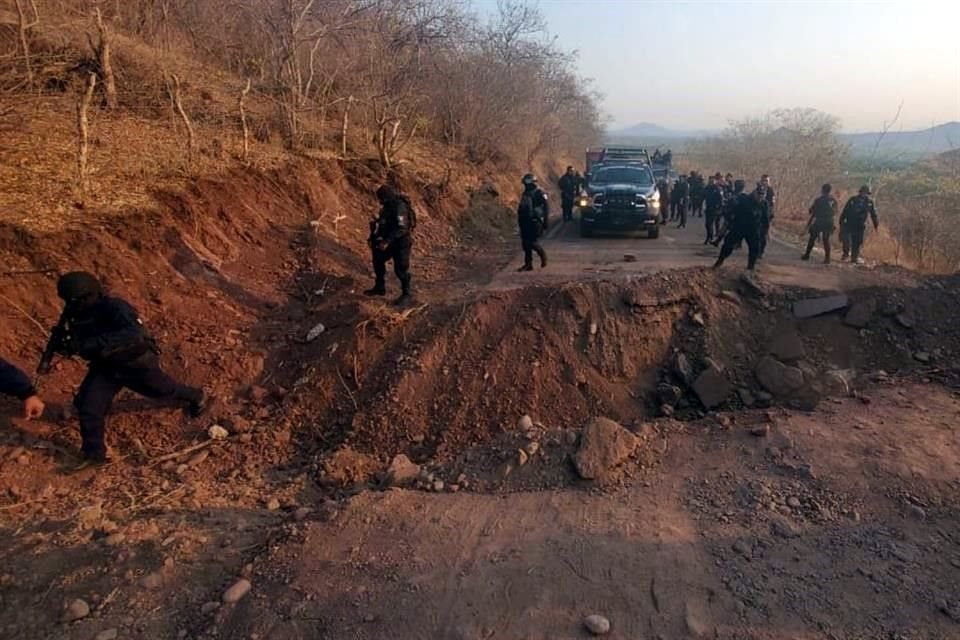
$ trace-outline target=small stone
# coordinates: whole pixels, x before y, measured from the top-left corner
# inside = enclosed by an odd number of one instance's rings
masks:
[[[201,613],[204,615],[208,615],[213,612],[220,608],[220,602],[210,601],[205,603],[201,607]]]
[[[911,516],[917,519],[922,520],[926,519],[926,513],[924,509],[916,505],[911,504],[909,507],[909,512]]]
[[[660,408],[661,415],[668,418],[673,416],[675,412],[675,408],[668,404],[663,404]]]
[[[576,445],[579,436],[578,435],[577,431],[573,429],[570,429],[565,432],[565,440],[567,444],[571,446]]]
[[[208,430],[208,435],[211,439],[216,440],[221,440],[225,439],[229,436],[229,432],[226,429],[219,425],[212,425]]]
[[[401,486],[412,482],[420,475],[420,467],[414,463],[405,454],[398,454],[393,459],[387,471],[386,478],[386,482],[388,486]]]
[[[534,456],[539,450],[540,446],[539,442],[535,441],[531,441],[524,447],[524,451],[530,456]]]
[[[155,590],[161,588],[163,585],[164,580],[162,574],[158,572],[154,572],[144,576],[140,581],[141,586],[149,590]]]
[[[798,498],[791,496],[786,501],[787,505],[792,508],[798,508],[801,506],[801,502]]]
[[[311,514],[313,510],[307,507],[299,507],[294,513],[294,519],[299,522],[304,520]]]
[[[741,387],[737,391],[739,397],[744,406],[748,408],[753,406],[756,401],[754,396],[749,389]]]
[[[596,636],[605,635],[609,633],[611,629],[611,625],[609,620],[601,615],[594,614],[586,617],[583,621],[584,626],[591,634]]]
[[[517,458],[518,466],[524,466],[527,462],[529,458],[527,452],[520,448],[517,453]]]
[[[918,351],[913,354],[914,359],[921,363],[929,363],[931,359],[930,353],[923,351]]]
[[[732,302],[736,303],[740,303],[740,296],[735,292],[731,290],[723,290],[720,296]]]
[[[118,628],[112,628],[100,632],[95,636],[94,640],[117,640],[119,633]]]
[[[199,452],[193,456],[187,461],[186,465],[189,467],[194,467],[200,464],[206,460],[209,456],[209,450],[204,450]]]
[[[756,437],[765,437],[769,434],[770,430],[770,424],[762,424],[753,426],[750,430],[750,434]]]
[[[319,323],[312,327],[306,335],[306,341],[311,342],[315,340],[322,334],[326,331],[326,327],[323,323]]]
[[[732,549],[739,554],[745,557],[750,557],[752,554],[752,548],[750,544],[746,541],[742,539],[737,539],[732,546]]]
[[[693,314],[692,319],[694,323],[700,326],[705,326],[705,320],[703,314],[699,312]]]
[[[693,385],[693,389],[704,408],[711,409],[725,402],[732,391],[732,386],[726,375],[715,365],[711,363],[697,378]]]
[[[528,415],[523,415],[518,421],[517,427],[520,432],[525,433],[533,429],[534,425],[532,418]]]
[[[908,311],[903,311],[896,314],[895,318],[898,324],[905,328],[909,329],[914,327],[915,323],[914,317]]]
[[[251,583],[247,578],[242,578],[237,581],[224,592],[222,596],[222,601],[227,604],[235,603],[245,597],[252,587]]]
[[[591,336],[595,336],[598,332],[599,328],[597,323],[596,322],[592,322],[589,327],[589,332]]]
[[[274,511],[280,509],[280,501],[275,497],[267,501],[266,506],[267,510]]]
[[[789,520],[785,518],[774,518],[771,522],[771,529],[775,535],[789,539],[798,537],[801,535],[799,529]]]
[[[78,598],[71,602],[63,614],[63,620],[68,623],[76,621],[87,617],[90,613],[90,608],[88,603],[84,600]]]
[[[438,479],[434,481],[432,487],[433,491],[438,492],[443,492],[445,485],[443,481]]]
[[[81,508],[78,513],[77,519],[78,525],[80,529],[93,529],[97,527],[103,518],[102,501],[98,501],[88,506]]]

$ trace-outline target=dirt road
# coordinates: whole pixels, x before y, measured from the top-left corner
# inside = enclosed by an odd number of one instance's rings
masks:
[[[548,232],[545,247],[549,256],[548,268],[530,273],[518,273],[517,268],[523,263],[520,255],[498,274],[490,285],[494,288],[515,288],[533,283],[552,284],[573,280],[619,278],[692,267],[702,267],[712,265],[720,249],[703,244],[705,236],[703,218],[692,218],[685,229],[677,229],[675,222],[662,226],[660,236],[651,240],[644,235],[580,237],[577,222],[557,223]],[[823,254],[818,252],[809,263],[800,260],[801,248],[775,236],[770,241],[765,257],[757,269],[761,277],[775,284],[841,291],[883,283],[905,286],[903,274],[892,276],[838,262],[839,255],[834,256],[835,262],[828,266],[822,264]],[[746,265],[746,248],[734,253],[725,264],[725,269],[742,270]]]

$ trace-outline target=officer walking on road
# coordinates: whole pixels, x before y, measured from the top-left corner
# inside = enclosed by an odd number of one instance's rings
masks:
[[[61,319],[51,336],[46,352],[70,356],[77,355],[88,362],[88,370],[74,401],[79,417],[84,462],[81,467],[108,461],[105,439],[105,422],[115,396],[125,387],[148,398],[183,402],[192,418],[203,414],[211,402],[202,389],[179,384],[159,367],[157,343],[147,332],[133,307],[122,299],[106,295],[98,279],[86,272],[72,272],[61,277],[57,284],[58,295],[65,303]],[[50,373],[50,359],[45,354],[37,373]]]
[[[828,183],[822,186],[821,195],[814,201],[809,210],[810,218],[807,224],[807,229],[809,233],[809,238],[806,250],[801,258],[808,261],[818,238],[822,239],[825,255],[824,264],[829,264],[831,257],[831,236],[835,228],[835,222],[838,206],[836,199],[831,194],[832,186]]]
[[[363,293],[369,296],[386,296],[386,263],[392,259],[395,273],[401,285],[401,295],[393,301],[399,305],[407,303],[412,298],[410,267],[413,239],[412,235],[416,224],[416,215],[411,202],[406,196],[398,193],[388,185],[382,185],[376,192],[377,199],[382,205],[377,217],[370,222],[371,231],[369,241],[376,280],[374,286]]]
[[[724,198],[722,190],[718,182],[718,176],[709,176],[709,184],[704,188],[705,220],[706,234],[704,245],[708,244],[712,241],[719,231],[719,225]]]
[[[775,215],[776,198],[774,190],[770,183],[770,178],[768,174],[763,174],[757,189],[761,192],[763,204],[760,220],[760,241],[758,258],[763,258],[768,241],[770,228],[773,222]]]
[[[734,189],[734,199],[731,204],[731,216],[732,222],[724,238],[720,253],[713,267],[718,269],[732,253],[734,249],[741,241],[745,241],[748,247],[748,271],[754,271],[759,254],[759,245],[760,219],[763,207],[763,196],[759,189],[748,195],[743,193],[745,181],[736,179]]]
[[[547,194],[538,187],[537,180],[533,174],[528,173],[522,177],[523,190],[518,207],[518,223],[524,255],[524,264],[518,271],[533,271],[533,253],[536,252],[540,258],[541,268],[545,268],[547,264],[547,256],[539,241],[540,236],[547,229],[549,222],[549,204]]]
[[[874,229],[879,228],[878,217],[869,186],[865,185],[860,188],[858,195],[850,198],[844,207],[840,217],[841,238],[843,245],[843,257],[844,261],[849,256],[852,263],[864,264],[860,254],[864,239],[868,217],[871,219]]]
[[[43,413],[45,406],[30,379],[25,373],[0,357],[0,395],[6,395],[15,397],[23,402],[24,417],[29,420],[39,418]]]
[[[574,167],[568,166],[563,176],[559,179],[558,184],[561,193],[563,221],[572,221],[574,204],[580,189],[580,183],[575,172]]]
[[[660,213],[661,217],[660,224],[663,225],[667,224],[667,219],[671,205],[671,192],[669,179],[667,175],[662,176],[664,177],[659,178],[656,185],[658,192],[661,205],[661,209]]]
[[[680,223],[677,228],[685,228],[686,224],[688,203],[689,201],[689,190],[690,186],[686,175],[680,175],[678,181],[674,186],[672,194],[671,205],[671,220],[679,220]]]

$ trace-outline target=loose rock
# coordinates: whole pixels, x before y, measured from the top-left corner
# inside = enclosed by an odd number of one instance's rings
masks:
[[[657,397],[660,405],[668,405],[672,407],[676,406],[682,396],[682,391],[679,387],[666,383],[662,383],[657,386]]]
[[[115,640],[118,638],[119,632],[117,628],[112,628],[100,632],[95,636],[94,640]]]
[[[693,385],[693,390],[704,407],[708,409],[714,408],[726,401],[733,389],[732,385],[722,371],[715,365],[709,365],[697,378]]]
[[[844,308],[848,306],[849,298],[845,295],[836,295],[817,298],[801,300],[794,303],[793,308],[794,316],[798,318],[809,318],[817,316]]]
[[[393,459],[387,471],[386,478],[386,484],[389,486],[401,486],[412,483],[419,475],[421,470],[419,465],[415,464],[404,454],[398,454]]]
[[[590,421],[585,427],[578,450],[574,458],[574,464],[579,475],[585,479],[603,479],[617,466],[627,459],[638,445],[637,437],[619,424],[606,418],[598,417]]]
[[[790,539],[799,537],[802,534],[793,522],[785,518],[774,518],[771,522],[771,529],[774,534],[780,537]]]
[[[869,324],[875,309],[875,304],[873,300],[856,302],[851,306],[844,318],[843,322],[848,326],[860,329],[864,328]]]
[[[87,617],[90,613],[90,608],[88,603],[84,600],[78,598],[71,602],[63,614],[63,620],[68,623],[76,621]]]
[[[204,615],[208,615],[213,612],[220,608],[220,603],[215,601],[205,602],[201,607],[201,613]]]
[[[241,578],[225,591],[222,596],[222,601],[227,604],[236,603],[248,594],[252,587],[251,582],[245,578]]]
[[[750,430],[751,435],[758,437],[764,437],[768,435],[770,430],[769,424],[762,424],[753,426]]]
[[[582,623],[591,634],[597,636],[609,634],[611,627],[611,625],[608,619],[600,615],[595,614],[587,616]]]
[[[694,378],[693,370],[686,355],[683,352],[677,351],[672,358],[670,366],[672,374],[681,382],[688,387],[693,384]]]
[[[158,572],[154,572],[144,576],[140,582],[143,587],[149,590],[155,590],[161,588],[163,585],[164,580],[162,574]]]
[[[532,418],[528,415],[523,415],[518,421],[517,427],[519,431],[525,433],[530,430],[533,429],[534,425]]]
[[[802,370],[796,367],[792,367],[782,363],[772,356],[764,356],[757,364],[755,371],[755,376],[762,387],[775,396],[788,397],[796,393],[804,387],[804,378]]]
[[[221,440],[225,439],[229,436],[229,432],[226,429],[219,425],[212,425],[208,430],[208,435],[211,439],[216,440]]]
[[[518,466],[524,466],[528,461],[529,457],[526,451],[520,448],[517,452],[517,458]]]
[[[781,325],[775,331],[768,348],[769,352],[781,361],[788,362],[795,362],[805,358],[805,348],[801,339],[795,327],[791,325]]]

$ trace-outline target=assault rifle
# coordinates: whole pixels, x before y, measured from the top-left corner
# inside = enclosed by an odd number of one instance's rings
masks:
[[[69,333],[67,329],[67,316],[65,311],[61,316],[56,326],[52,329],[50,337],[38,365],[37,370],[37,375],[46,375],[50,373],[52,369],[52,363],[56,354],[65,352],[69,337]]]

